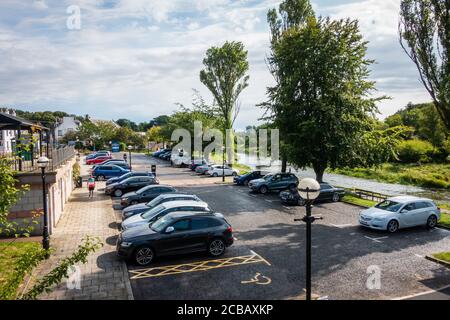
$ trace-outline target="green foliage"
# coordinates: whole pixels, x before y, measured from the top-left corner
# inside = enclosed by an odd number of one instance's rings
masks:
[[[439,221],[439,225],[449,228],[450,228],[450,214],[442,213],[441,212],[441,217]]]
[[[383,98],[368,98],[375,89],[375,83],[369,80],[369,66],[374,62],[366,58],[367,42],[363,41],[357,21],[349,20],[334,21],[324,18],[317,19],[309,15],[292,20],[293,28],[282,28],[272,45],[272,54],[269,59],[270,69],[276,81],[276,85],[268,89],[269,102],[263,105],[269,111],[271,119],[280,130],[280,135],[283,140],[281,152],[286,154],[290,163],[298,167],[313,166],[317,179],[321,182],[324,170],[328,167],[334,168],[347,165],[365,164],[372,161],[362,161],[367,153],[364,136],[374,128],[374,115],[377,110],[375,103]],[[304,12],[304,10],[293,10],[292,12]],[[289,21],[282,24],[289,26]],[[275,20],[272,16],[269,23]]]
[[[22,282],[25,276],[30,273],[33,268],[41,261],[45,259],[46,253],[41,247],[39,243],[33,242],[17,242],[15,243],[0,243],[0,300],[11,300],[16,298],[16,293],[19,286]]]
[[[439,115],[447,129],[450,130],[450,63],[449,59],[450,37],[450,26],[448,13],[450,10],[450,1],[446,0],[402,0],[401,4],[400,35],[402,47],[418,69],[423,84],[433,100]]]
[[[53,287],[61,282],[65,278],[67,278],[71,267],[79,263],[86,263],[89,255],[103,246],[103,244],[100,239],[86,236],[78,247],[78,249],[70,256],[63,259],[57,266],[41,279],[39,279],[35,285],[20,298],[24,300],[34,300],[41,294],[45,292],[51,292]],[[22,262],[32,263],[36,265],[36,261],[32,261],[28,258],[24,257]],[[35,259],[37,260],[42,259],[42,255]]]
[[[73,165],[72,174],[73,181],[77,181],[78,179],[81,175],[81,168],[78,162],[77,162]]]
[[[433,151],[433,147],[430,142],[415,139],[413,140],[406,140],[399,143],[397,147],[398,157],[399,161],[406,163],[411,163],[422,162],[426,163],[431,160],[429,156]]]

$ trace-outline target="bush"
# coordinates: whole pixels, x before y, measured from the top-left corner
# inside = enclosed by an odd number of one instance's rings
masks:
[[[398,157],[399,161],[405,163],[428,162],[431,160],[430,156],[433,152],[433,148],[432,144],[426,141],[416,139],[414,140],[407,140],[400,142],[397,148]]]

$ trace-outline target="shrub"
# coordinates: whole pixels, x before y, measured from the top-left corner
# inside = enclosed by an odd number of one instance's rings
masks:
[[[407,140],[400,142],[397,148],[398,158],[400,162],[408,163],[423,162],[430,162],[430,156],[433,152],[433,148],[432,144],[426,141],[416,139],[414,140]]]

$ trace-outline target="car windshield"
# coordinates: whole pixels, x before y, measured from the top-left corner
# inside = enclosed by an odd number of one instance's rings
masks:
[[[264,180],[268,181],[269,180],[274,176],[272,175],[266,175],[265,177],[264,175]]]
[[[137,191],[136,190],[136,194],[141,194],[149,189],[150,188],[145,187],[143,188],[142,188]]]
[[[161,211],[165,209],[165,207],[161,204],[141,214],[141,217],[145,219],[150,219],[152,217],[156,214],[160,213]]]
[[[166,227],[170,225],[173,221],[174,219],[169,215],[167,215],[165,216],[151,224],[150,227],[153,231],[160,232],[166,229]]]
[[[397,212],[400,208],[403,205],[400,203],[388,200],[386,200],[380,203],[375,206],[376,208],[392,212]]]

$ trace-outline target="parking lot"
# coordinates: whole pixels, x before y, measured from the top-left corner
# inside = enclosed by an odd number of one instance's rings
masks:
[[[293,221],[304,216],[304,208],[282,206],[276,193],[265,195],[248,193],[248,188],[219,183],[222,179],[198,177],[186,168],[171,168],[166,162],[150,158],[144,155],[133,155],[133,169],[150,169],[151,164],[157,164],[157,174],[162,184],[173,184],[178,190],[196,194],[215,211],[222,213],[233,227],[235,242],[218,260],[203,254],[158,259],[146,269],[128,263],[130,279],[135,299],[295,299],[303,294],[305,270],[305,227],[303,223]],[[428,254],[448,250],[450,243],[450,231],[439,229],[428,230],[423,228],[401,230],[394,235],[362,228],[356,223],[360,208],[342,203],[316,204],[312,214],[322,216],[324,220],[316,221],[313,226],[313,293],[322,297],[326,296],[330,299],[392,299],[440,288],[450,284],[450,270],[423,258]],[[379,274],[379,285],[373,285],[372,279]],[[120,208],[115,204],[118,214]]]

